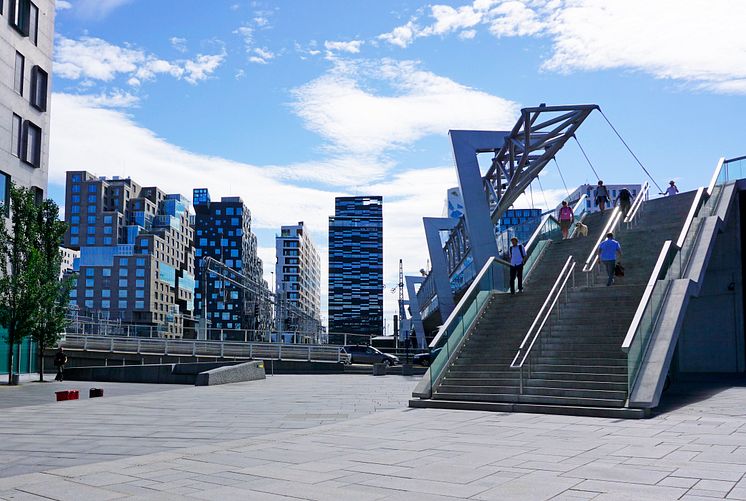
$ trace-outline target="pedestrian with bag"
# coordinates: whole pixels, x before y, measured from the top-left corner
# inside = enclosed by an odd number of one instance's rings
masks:
[[[621,258],[622,254],[621,246],[618,241],[614,240],[612,232],[607,233],[606,238],[599,246],[597,250],[597,254],[602,264],[606,267],[607,275],[608,275],[607,286],[611,286],[614,282],[616,268],[617,262],[617,258]]]
[[[559,210],[558,217],[559,222],[563,240],[568,238],[569,230],[572,223],[574,219],[574,214],[572,210],[568,205],[567,201],[563,201]]]
[[[524,246],[518,243],[518,239],[515,237],[511,237],[511,246],[508,251],[510,262],[510,288],[511,294],[515,294],[515,280],[518,279],[518,291],[523,293],[523,269],[526,257],[526,252]]]
[[[603,214],[605,210],[606,205],[609,201],[609,195],[607,187],[604,185],[602,180],[599,180],[595,192],[595,197],[596,204],[599,208],[600,212]]]
[[[54,364],[57,369],[57,373],[55,379],[57,381],[63,382],[63,376],[64,366],[68,360],[66,355],[62,347],[59,348],[55,355],[54,360]]]

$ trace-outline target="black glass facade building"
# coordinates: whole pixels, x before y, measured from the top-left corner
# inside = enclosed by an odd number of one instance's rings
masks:
[[[265,330],[271,322],[271,312],[263,299],[268,296],[268,287],[263,278],[262,262],[257,253],[257,240],[251,229],[251,214],[240,197],[224,197],[219,201],[211,201],[208,189],[200,188],[193,191],[195,259],[195,315],[199,317],[207,315],[209,329],[244,330]],[[230,277],[254,289],[254,291],[236,285],[214,273],[204,273],[205,259],[208,255],[246,278]]]
[[[328,299],[329,333],[352,333],[378,336],[383,333],[383,231],[382,196],[359,196],[357,197],[339,197],[335,199],[335,215],[329,218],[329,280]]]

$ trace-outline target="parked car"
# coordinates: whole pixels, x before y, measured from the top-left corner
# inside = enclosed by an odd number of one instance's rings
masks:
[[[428,367],[430,366],[433,360],[437,357],[440,352],[442,348],[436,348],[428,352],[418,354],[413,357],[413,364]]]
[[[344,346],[345,351],[351,356],[351,363],[370,364],[383,363],[389,365],[395,365],[399,364],[399,358],[390,354],[384,353],[377,349],[371,346],[359,345],[351,345],[347,346]]]

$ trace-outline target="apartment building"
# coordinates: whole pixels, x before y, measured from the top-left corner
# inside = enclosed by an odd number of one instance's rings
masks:
[[[275,294],[276,300],[276,329],[283,333],[300,333],[317,342],[321,333],[320,309],[321,303],[321,269],[320,256],[303,221],[295,225],[282,226],[280,234],[276,236]]]
[[[240,197],[223,197],[218,201],[212,201],[208,190],[203,187],[193,190],[196,269],[195,314],[201,318],[206,316],[209,328],[215,330],[250,330],[248,338],[257,339],[259,332],[269,329],[271,321],[271,310],[268,285],[263,278],[263,262],[258,256],[256,235],[251,230],[252,214]],[[224,276],[208,272],[206,267],[208,258],[214,259],[212,270],[219,270]],[[228,337],[235,337],[237,333],[229,333]],[[239,338],[247,339],[242,333]]]
[[[352,333],[377,336],[383,334],[383,217],[382,213],[383,199],[379,196],[359,196],[357,197],[339,197],[335,199],[335,215],[329,218],[329,296],[328,300],[329,334]]]
[[[180,194],[167,194],[156,187],[143,187],[128,178],[99,178],[86,171],[67,172],[65,200],[65,219],[69,226],[64,238],[64,247],[80,251],[77,283],[70,296],[71,305],[84,315],[121,321],[125,323],[154,327],[160,336],[177,338],[184,336],[184,327],[193,325],[194,293],[194,234],[190,222],[190,202]]]

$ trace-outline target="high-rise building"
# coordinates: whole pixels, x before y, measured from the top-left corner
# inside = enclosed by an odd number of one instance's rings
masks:
[[[71,305],[77,308],[80,315],[121,321],[125,323],[154,327],[156,332],[163,337],[183,337],[185,324],[191,326],[195,283],[194,274],[193,230],[190,224],[189,201],[179,194],[167,194],[156,187],[141,187],[130,179],[99,178],[86,171],[67,172],[65,219],[69,226],[64,239],[64,246],[79,251],[77,285],[71,292]]]
[[[50,117],[49,108],[49,91],[51,78],[55,7],[54,0],[14,0],[0,4],[0,12],[7,20],[0,24],[0,52],[4,62],[3,83],[0,87],[0,107],[4,126],[0,128],[0,205],[7,202],[11,182],[16,185],[34,190],[39,200],[46,196],[48,172],[48,154]]]
[[[251,229],[251,213],[240,197],[222,197],[220,201],[211,201],[209,191],[203,187],[193,191],[195,215],[194,219],[196,267],[195,314],[208,320],[207,328],[226,330],[251,330],[249,337],[241,334],[239,338],[256,339],[258,334],[268,329],[271,322],[271,308],[267,283],[263,278],[263,264],[257,253],[257,240]],[[227,267],[220,270],[222,274],[228,273],[231,280],[214,273],[206,272],[205,264],[209,257]]]
[[[382,196],[358,196],[356,197],[339,197],[335,199],[335,215],[329,218],[329,282],[328,297],[329,333],[353,333],[371,335],[381,335],[383,330],[383,232]]]
[[[280,234],[276,236],[276,264],[275,268],[276,296],[276,329],[281,333],[296,332],[317,343],[321,332],[320,313],[321,291],[321,269],[320,256],[303,222],[296,225],[282,226]]]
[[[0,147],[0,205],[5,207],[0,213],[0,225],[9,215],[10,184],[32,189],[38,201],[45,198],[47,193],[50,118],[49,103],[54,33],[55,0],[16,0],[0,2],[0,55],[3,67],[0,89]],[[28,337],[17,348],[16,371],[31,372],[36,370],[35,346]],[[5,329],[0,325],[0,373],[7,373],[7,344],[5,340]]]

